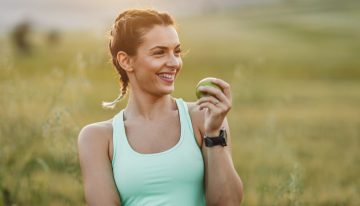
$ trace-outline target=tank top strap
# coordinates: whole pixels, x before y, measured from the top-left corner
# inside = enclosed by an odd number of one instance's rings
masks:
[[[193,138],[196,142],[195,134],[193,128],[191,119],[188,108],[187,104],[182,98],[178,98],[177,100],[176,98],[177,104],[179,107],[179,112],[181,117],[182,115],[181,121],[184,121],[180,123],[182,126],[186,126],[186,130],[187,136],[193,137],[192,140]],[[196,143],[197,145],[197,142]]]
[[[124,109],[117,114],[113,117],[112,127],[113,125],[113,151],[112,166],[115,167],[117,163],[116,159],[117,159],[119,155],[123,155],[130,156],[134,154],[133,150],[129,144],[126,136],[124,124],[123,119],[123,115]],[[190,116],[188,111],[187,103],[181,98],[176,98],[175,100],[178,108],[181,127],[181,139],[179,140],[179,144],[184,138],[185,144],[195,145],[198,146],[194,133]],[[160,153],[144,155],[140,155],[144,157],[157,156],[164,153]],[[140,154],[134,153],[138,156]]]
[[[120,142],[121,141],[119,137],[121,137],[121,126],[120,128],[121,123],[123,110],[122,110],[114,116],[112,121],[113,133],[112,139],[113,141],[113,151],[112,164],[113,168],[116,161],[115,161],[117,157],[118,151],[116,150],[119,150]]]

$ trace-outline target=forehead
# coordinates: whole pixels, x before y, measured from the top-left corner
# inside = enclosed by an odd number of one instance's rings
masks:
[[[143,37],[143,42],[141,46],[142,47],[146,49],[149,49],[158,46],[172,47],[177,45],[180,44],[180,43],[177,32],[174,26],[170,26],[156,25],[148,31],[147,31]]]

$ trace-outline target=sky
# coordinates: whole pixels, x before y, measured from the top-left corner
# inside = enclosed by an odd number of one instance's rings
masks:
[[[172,0],[1,0],[0,7],[0,33],[12,29],[18,23],[25,20],[29,21],[32,25],[40,28],[83,29],[108,27],[119,12],[125,9],[130,8],[138,7],[142,8],[147,7],[152,7],[162,11],[167,11],[176,16],[185,16],[200,13],[209,9],[222,9],[250,3],[266,1],[267,0],[182,0],[178,1]]]

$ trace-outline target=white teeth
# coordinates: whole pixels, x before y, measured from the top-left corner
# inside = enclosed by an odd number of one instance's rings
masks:
[[[166,74],[159,74],[159,78],[160,77],[168,79],[173,79],[174,75]]]

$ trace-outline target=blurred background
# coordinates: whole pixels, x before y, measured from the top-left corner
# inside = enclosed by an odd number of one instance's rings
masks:
[[[177,80],[174,96],[195,102],[195,86],[202,77],[213,76],[221,78],[232,84],[233,106],[229,119],[233,145],[233,160],[237,171],[244,183],[245,197],[242,205],[321,205],[325,206],[360,205],[360,55],[360,2],[355,0],[340,1],[328,0],[187,0],[179,1],[81,0],[77,1],[63,0],[2,0],[0,10],[0,205],[84,205],[83,188],[77,156],[77,136],[81,128],[87,124],[108,119],[125,107],[126,99],[114,110],[103,110],[100,102],[113,100],[119,93],[118,77],[111,63],[107,46],[109,29],[118,13],[128,8],[153,8],[171,13],[176,17],[183,49],[189,53],[184,57],[183,69]]]

